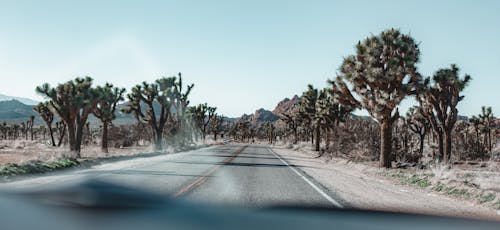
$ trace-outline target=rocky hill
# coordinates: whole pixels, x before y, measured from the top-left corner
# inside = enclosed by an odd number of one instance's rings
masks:
[[[281,124],[280,116],[285,113],[289,113],[294,112],[297,108],[299,97],[296,95],[290,99],[291,98],[286,98],[279,102],[273,110],[271,111],[261,108],[257,110],[252,114],[245,114],[238,118],[234,118],[234,122],[243,121],[249,121],[253,127],[257,127],[267,122],[275,123],[276,125],[280,126]]]
[[[289,98],[285,98],[285,99],[279,102],[272,112],[274,114],[278,116],[279,116],[285,113],[290,113],[296,111],[296,110],[298,107],[298,103],[300,99],[300,97],[296,95],[290,99]]]

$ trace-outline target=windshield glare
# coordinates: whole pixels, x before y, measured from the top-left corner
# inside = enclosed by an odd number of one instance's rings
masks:
[[[216,1],[156,2],[88,1],[84,2],[36,1],[10,2],[0,2],[0,190],[6,193],[21,194],[37,191],[55,191],[46,203],[96,207],[119,207],[158,205],[164,199],[194,204],[249,209],[284,207],[349,209],[433,215],[500,221],[500,132],[498,79],[500,3],[491,1],[458,2],[452,1],[395,2],[391,1],[252,1],[244,2]]]

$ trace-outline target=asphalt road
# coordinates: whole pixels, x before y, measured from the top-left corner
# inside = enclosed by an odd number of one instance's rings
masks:
[[[283,159],[267,147],[255,145],[223,145],[185,152],[145,158],[140,158],[95,166],[89,169],[79,169],[37,176],[0,184],[0,190],[27,190],[63,186],[90,178],[94,178],[148,190],[178,198],[199,202],[236,205],[242,206],[296,205],[309,206],[342,207],[337,201],[315,181],[306,175],[298,168],[290,165]]]

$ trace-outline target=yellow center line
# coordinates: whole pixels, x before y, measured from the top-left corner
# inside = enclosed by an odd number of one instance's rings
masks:
[[[243,146],[232,154],[231,156],[222,161],[222,164],[217,165],[212,168],[205,173],[203,175],[192,182],[188,184],[182,188],[173,195],[173,197],[178,197],[183,195],[191,191],[201,185],[207,181],[209,176],[215,172],[221,166],[230,162],[240,154],[247,146]]]

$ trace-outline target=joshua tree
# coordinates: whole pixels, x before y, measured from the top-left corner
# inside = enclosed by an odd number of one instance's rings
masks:
[[[202,138],[205,139],[207,131],[208,131],[207,128],[211,121],[215,115],[216,107],[211,107],[206,104],[208,103],[203,103],[205,104],[200,104],[196,106],[192,107],[189,108],[189,113],[194,121],[195,125],[201,130],[202,134]]]
[[[36,91],[48,99],[51,107],[66,125],[67,127],[70,150],[76,153],[75,157],[80,157],[83,130],[89,116],[95,108],[96,102],[96,98],[95,91],[92,87],[93,78],[88,77],[83,78],[77,78],[53,88],[47,83],[37,87]]]
[[[138,121],[148,124],[151,128],[154,134],[153,141],[156,150],[162,150],[163,132],[164,128],[167,122],[172,120],[171,116],[173,106],[176,102],[176,97],[175,90],[177,77],[160,78],[153,83],[144,82],[133,87],[131,93],[127,94],[127,97],[129,101],[121,111],[128,114],[133,113]],[[146,106],[147,108],[143,110],[142,106]]]
[[[7,139],[7,133],[9,129],[9,127],[8,127],[6,122],[4,122],[0,125],[0,129],[2,133],[2,137],[3,139]]]
[[[54,140],[54,137],[52,128],[52,124],[54,119],[54,115],[49,106],[49,102],[41,102],[33,108],[40,116],[42,119],[46,124],[47,128],[48,128],[51,139],[51,142],[52,146],[56,146],[56,144]]]
[[[320,147],[321,135],[321,128],[319,112],[319,106],[318,101],[322,99],[326,96],[325,91],[318,92],[318,89],[314,88],[313,86],[309,84],[307,89],[302,95],[299,102],[298,115],[305,125],[312,125],[312,131],[314,131],[314,135],[311,135],[312,139],[310,140],[315,140],[314,144],[315,148],[315,151],[319,151]]]
[[[242,140],[243,142],[246,137],[249,142],[251,137],[252,138],[255,130],[253,130],[249,121],[241,121],[243,122],[239,122],[239,124],[238,129],[242,138]]]
[[[476,134],[476,144],[477,152],[482,154],[483,150],[492,153],[492,148],[491,133],[494,127],[494,119],[491,107],[487,107],[483,106],[482,109],[482,113],[477,116],[472,116],[469,121],[473,128]],[[480,133],[484,134],[482,142],[480,139]]]
[[[187,85],[187,87],[185,91],[184,92],[184,87],[181,73],[178,73],[178,80],[176,84],[175,85],[175,89],[174,91],[177,99],[174,105],[177,116],[178,126],[179,131],[182,136],[183,144],[186,137],[186,127],[185,125],[187,117],[186,116],[186,112],[190,102],[188,99],[188,97],[191,91],[194,86],[194,84]],[[191,135],[188,136],[191,137]]]
[[[233,124],[233,125],[230,131],[230,134],[236,138],[234,139],[238,139],[243,142],[245,139],[246,138],[250,139],[251,135],[251,125],[249,121],[245,120],[240,120]]]
[[[347,118],[355,108],[351,105],[344,105],[340,103],[338,99],[339,95],[335,94],[333,90],[325,88],[320,94],[324,94],[318,101],[318,116],[320,120],[321,128],[325,130],[326,136],[326,147],[328,150],[330,143],[330,131],[336,127],[341,122],[345,122]]]
[[[472,126],[475,132],[476,136],[476,149],[477,153],[481,153],[482,152],[481,148],[480,133],[481,126],[481,122],[480,118],[476,116],[472,116],[469,120],[469,122]]]
[[[31,141],[33,141],[34,137],[33,128],[35,116],[34,115],[30,115],[29,119],[26,123],[26,135],[28,131],[29,130],[31,137]]]
[[[407,117],[406,121],[410,130],[419,136],[419,154],[423,154],[424,143],[425,137],[429,128],[429,124],[428,121],[423,114],[423,112],[422,108],[417,106],[414,106],[409,109],[407,113]]]
[[[223,116],[219,116],[216,114],[212,120],[210,124],[210,129],[212,132],[214,136],[214,141],[218,140],[217,139],[217,135],[222,131],[222,127],[223,121],[224,120]]]
[[[263,128],[265,133],[265,135],[268,139],[269,143],[272,144],[274,139],[275,133],[275,127],[271,122],[267,122],[263,124]]]
[[[480,121],[481,121],[482,131],[484,134],[485,146],[489,152],[490,153],[492,153],[492,144],[491,135],[492,129],[494,126],[494,118],[491,107],[488,107],[482,106],[482,114],[479,115]]]
[[[19,129],[21,128],[20,125],[16,124],[13,124],[12,127],[12,133],[13,133],[12,135],[14,140],[16,140],[18,138],[19,134]]]
[[[299,122],[297,116],[297,114],[291,114],[285,113],[279,118],[284,121],[288,130],[294,133],[294,139],[293,144],[296,144],[298,141],[298,132]]]
[[[28,128],[26,122],[21,122],[20,127],[22,134],[25,136],[25,140],[28,140]]]
[[[422,77],[417,71],[416,65],[419,61],[420,51],[417,44],[411,36],[402,34],[397,29],[391,29],[382,32],[380,35],[370,37],[361,42],[356,45],[356,55],[352,55],[345,58],[340,68],[340,73],[335,81],[332,85],[333,92],[338,95],[339,103],[346,105],[353,105],[357,108],[361,108],[366,109],[373,118],[378,122],[381,133],[381,139],[379,165],[382,167],[390,167],[392,146],[392,124],[398,119],[399,115],[397,107],[406,96],[418,93],[422,83]],[[356,97],[351,93],[353,92],[359,97]],[[349,88],[347,83],[353,86]]]
[[[452,139],[451,133],[456,122],[458,114],[457,104],[465,97],[459,94],[467,85],[471,79],[470,75],[465,75],[463,79],[459,79],[459,70],[457,66],[453,64],[450,68],[439,69],[432,77],[433,84],[425,87],[425,90],[417,97],[420,103],[422,108],[424,108],[423,113],[431,125],[432,128],[438,136],[439,152],[439,160],[443,160],[447,164],[451,156],[451,137]],[[431,80],[428,77],[425,81],[427,86]]]
[[[113,85],[107,82],[103,87],[99,86],[96,88],[97,96],[97,104],[93,112],[94,115],[101,121],[102,125],[102,133],[101,148],[104,153],[108,153],[108,127],[116,117],[115,113],[117,104],[124,99],[123,95],[126,89],[123,88],[113,87]]]

